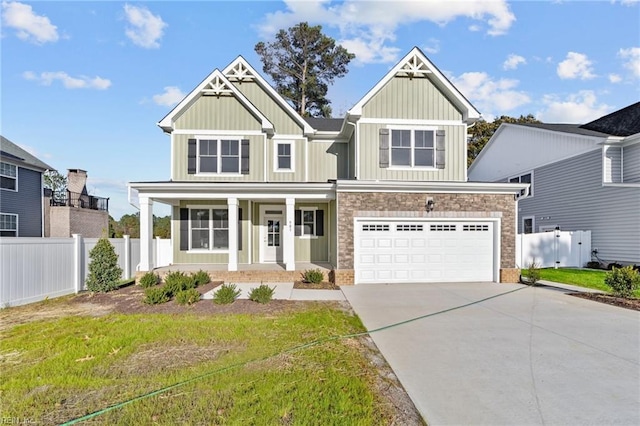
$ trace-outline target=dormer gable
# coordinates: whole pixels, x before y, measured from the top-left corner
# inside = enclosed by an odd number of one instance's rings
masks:
[[[268,134],[274,134],[274,126],[227,78],[220,70],[216,69],[206,78],[160,121],[158,125],[164,132],[171,133],[173,130],[175,121],[182,114],[200,98],[203,96],[230,97],[234,97],[260,122],[262,130]]]
[[[465,123],[470,124],[476,121],[480,118],[480,114],[475,108],[425,55],[419,48],[415,47],[404,57],[359,101],[348,111],[347,115],[350,121],[355,121],[363,115],[363,108],[368,102],[396,77],[400,77],[412,79],[417,78],[427,78],[460,112]]]
[[[310,136],[314,134],[314,130],[293,108],[242,56],[239,56],[221,71],[230,82],[239,83],[251,81],[254,82],[267,93],[269,97],[275,101],[303,130],[304,136]]]

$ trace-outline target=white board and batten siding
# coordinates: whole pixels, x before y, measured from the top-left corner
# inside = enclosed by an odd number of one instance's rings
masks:
[[[356,284],[379,283],[413,283],[497,281],[499,260],[499,221],[486,219],[480,220],[458,220],[446,219],[434,220],[399,218],[356,218],[354,224],[354,264]]]
[[[559,227],[561,231],[591,230],[591,247],[598,250],[598,256],[606,262],[640,263],[640,189],[636,187],[612,186],[603,185],[603,164],[602,151],[598,149],[561,161],[534,169],[533,196],[518,200],[518,233],[523,233],[522,218],[527,217],[534,217],[534,232]]]

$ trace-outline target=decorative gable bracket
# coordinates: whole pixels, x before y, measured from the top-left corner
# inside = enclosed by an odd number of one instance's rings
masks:
[[[242,61],[238,61],[229,68],[225,70],[225,75],[229,81],[242,83],[244,81],[253,81],[255,78],[255,76],[249,67],[247,67]]]
[[[428,74],[432,74],[432,72],[427,65],[419,56],[415,54],[405,62],[396,73],[396,76],[414,78],[424,78]]]
[[[206,86],[202,89],[201,93],[206,96],[233,96],[233,90],[229,87],[225,81],[223,81],[219,75],[215,75],[212,80],[208,82]]]

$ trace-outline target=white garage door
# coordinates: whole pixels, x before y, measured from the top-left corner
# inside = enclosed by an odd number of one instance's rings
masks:
[[[494,247],[493,238],[494,223],[489,221],[405,221],[395,219],[376,221],[363,220],[355,222],[354,241],[355,283],[384,283],[493,281]]]

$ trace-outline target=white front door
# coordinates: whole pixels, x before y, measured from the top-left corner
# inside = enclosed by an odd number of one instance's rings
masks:
[[[283,239],[282,230],[284,222],[284,216],[281,214],[266,214],[263,216],[261,237],[262,237],[261,249],[262,257],[262,262],[271,263],[283,261]]]

